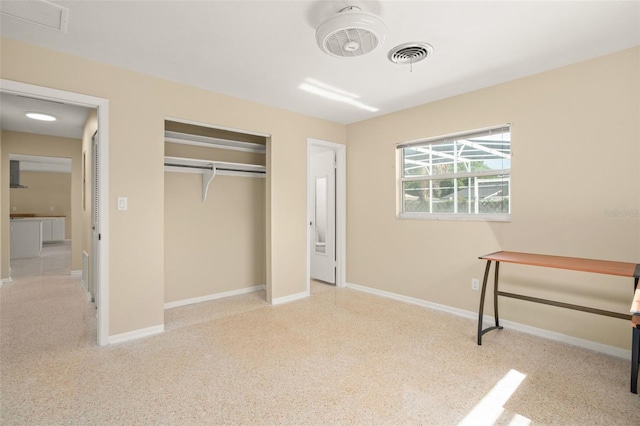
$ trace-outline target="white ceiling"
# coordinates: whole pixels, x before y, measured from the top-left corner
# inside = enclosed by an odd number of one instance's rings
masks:
[[[5,16],[0,20],[2,36],[237,97],[342,123],[350,123],[489,86],[634,46],[640,44],[640,1],[267,1],[175,1],[53,1],[69,9],[68,31],[64,33]],[[317,47],[314,30],[323,21],[347,5],[356,5],[381,17],[388,27],[386,42],[373,53],[359,58],[341,59],[328,56]],[[411,73],[408,66],[393,64],[386,57],[390,49],[405,42],[427,42],[434,46],[434,53],[425,61],[415,64]],[[378,108],[376,113],[320,97],[298,88],[309,78],[359,96],[362,103]]]
[[[31,133],[70,138],[82,138],[84,126],[89,112],[88,108],[56,102],[37,99],[6,93],[0,93],[0,129],[18,132]],[[37,112],[52,115],[58,120],[52,122],[38,121],[26,117],[26,112]]]

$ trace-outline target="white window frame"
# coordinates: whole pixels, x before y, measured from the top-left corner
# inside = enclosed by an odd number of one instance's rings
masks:
[[[396,144],[397,176],[397,217],[403,219],[453,220],[478,221],[490,221],[509,222],[511,218],[512,199],[511,195],[511,166],[505,169],[468,172],[458,172],[457,167],[458,161],[454,162],[454,173],[435,174],[430,176],[404,177],[404,149],[443,143],[450,143],[461,139],[511,132],[511,123],[446,135]],[[429,181],[452,179],[456,185],[458,178],[473,178],[480,179],[485,176],[493,176],[497,175],[507,175],[509,188],[508,213],[477,213],[479,198],[475,197],[473,204],[475,213],[461,213],[457,211],[457,197],[454,197],[454,212],[448,213],[416,212],[405,212],[404,182]],[[510,160],[513,149],[511,145],[509,155]],[[429,197],[431,203],[432,197]],[[477,179],[475,185],[477,186]]]

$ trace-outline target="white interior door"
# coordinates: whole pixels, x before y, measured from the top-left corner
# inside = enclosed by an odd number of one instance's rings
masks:
[[[313,204],[311,211],[310,225],[311,231],[310,246],[310,272],[311,278],[335,284],[336,280],[336,191],[335,154],[332,150],[311,155],[311,171],[310,192],[312,196]]]

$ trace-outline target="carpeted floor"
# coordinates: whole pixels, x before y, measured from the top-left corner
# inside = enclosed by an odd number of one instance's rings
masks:
[[[63,274],[64,267],[44,276],[25,273],[29,266],[14,266],[15,280],[0,290],[0,424],[7,425],[71,424],[174,425],[223,424],[234,425],[314,425],[337,424],[388,425],[409,424],[446,425],[471,424],[640,425],[640,397],[629,392],[629,361],[508,330],[492,333],[479,348],[475,342],[476,322],[355,291],[314,283],[311,298],[276,307],[266,304],[263,291],[165,311],[166,333],[141,340],[100,348],[95,345],[95,308],[87,302],[77,277]]]

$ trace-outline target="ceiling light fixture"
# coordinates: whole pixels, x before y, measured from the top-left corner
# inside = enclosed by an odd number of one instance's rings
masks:
[[[380,18],[370,13],[362,11],[359,7],[349,6],[340,10],[338,14],[326,20],[316,30],[316,40],[321,50],[330,55],[335,57],[348,58],[361,56],[373,51],[385,41],[386,26]]]
[[[33,112],[28,112],[27,111],[26,116],[32,119],[43,121],[47,121],[51,122],[52,121],[56,121],[57,119],[55,116],[48,114]]]

